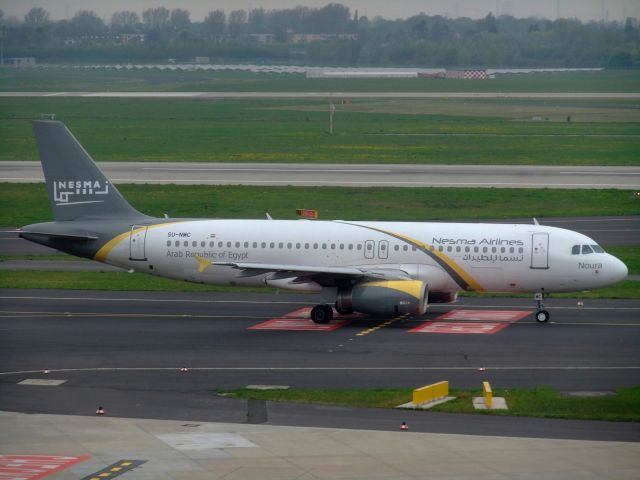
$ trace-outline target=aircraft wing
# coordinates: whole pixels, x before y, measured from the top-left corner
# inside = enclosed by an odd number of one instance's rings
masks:
[[[245,271],[242,276],[253,276],[267,273],[288,274],[292,277],[297,276],[301,276],[312,277],[316,276],[329,277],[364,277],[373,278],[381,280],[405,280],[410,279],[408,273],[400,269],[367,267],[366,266],[356,267],[314,266],[287,264],[272,264],[245,262],[212,262],[207,259],[200,257],[196,257],[199,263],[199,271],[202,272],[207,268],[211,266],[227,266]]]

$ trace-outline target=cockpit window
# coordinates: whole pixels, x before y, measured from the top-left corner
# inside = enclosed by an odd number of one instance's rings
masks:
[[[591,247],[594,251],[596,253],[605,253],[604,249],[598,245],[591,245]]]
[[[582,254],[589,254],[594,253],[592,249],[589,245],[582,245]]]
[[[574,245],[572,248],[572,252],[571,250],[572,255],[579,255],[581,250],[581,246],[579,245]]]

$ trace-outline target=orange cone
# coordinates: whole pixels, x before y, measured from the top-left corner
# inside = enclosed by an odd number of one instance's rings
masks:
[[[408,430],[409,428],[407,424],[403,421],[400,426],[400,430]]]
[[[96,411],[96,415],[104,415],[105,413],[105,412],[102,406],[99,406],[97,410]]]

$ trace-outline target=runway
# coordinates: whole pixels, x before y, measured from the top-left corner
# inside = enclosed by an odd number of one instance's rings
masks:
[[[577,189],[610,188],[636,190],[640,189],[640,167],[596,167],[478,165],[347,165],[341,164],[227,163],[99,162],[100,169],[115,183],[146,183],[194,185],[283,185],[306,186],[383,187],[489,187],[512,188],[566,188]],[[44,182],[40,162],[30,161],[1,161],[0,166],[0,182]]]
[[[93,404],[109,403],[118,415],[149,418],[185,418],[213,421],[243,421],[247,413],[245,403],[211,396],[212,389],[242,387],[252,384],[286,385],[303,388],[340,388],[415,387],[446,379],[455,388],[479,388],[482,380],[489,380],[495,388],[528,387],[547,385],[566,391],[607,391],[640,383],[640,301],[587,301],[581,308],[572,300],[551,300],[548,304],[553,323],[540,325],[529,315],[491,334],[415,333],[409,331],[430,321],[439,324],[438,317],[454,309],[532,312],[533,301],[522,299],[465,299],[454,305],[433,306],[424,318],[396,319],[382,327],[387,319],[356,320],[332,331],[258,330],[250,328],[314,303],[314,298],[300,295],[224,294],[2,290],[0,320],[0,410],[13,410],[80,414]],[[368,429],[399,419],[399,412],[367,411],[351,414],[349,408],[285,407],[274,405],[272,421],[287,425],[329,426],[348,425],[351,420]],[[486,431],[492,420],[457,421],[411,416],[426,431],[473,432]],[[26,388],[16,383],[27,378],[63,379],[65,383],[58,387]],[[495,434],[522,435],[522,420],[500,420]],[[542,436],[541,424],[531,421],[529,435]],[[561,438],[582,438],[587,434],[563,431]],[[184,365],[191,370],[186,374],[179,371]]]
[[[302,92],[298,91],[270,92],[238,92],[160,92],[148,91],[126,92],[0,92],[0,97],[64,97],[103,98],[153,98],[168,99],[172,98],[209,100],[210,99],[318,99],[339,98],[416,99],[451,98],[464,99],[494,99],[498,98],[535,99],[636,99],[640,98],[640,93],[636,92]]]

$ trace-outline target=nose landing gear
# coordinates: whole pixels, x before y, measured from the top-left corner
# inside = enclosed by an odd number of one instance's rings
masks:
[[[537,309],[535,314],[535,318],[538,323],[545,323],[549,321],[550,315],[548,311],[544,309],[544,303],[543,305],[544,297],[544,291],[535,294],[534,298],[537,304]]]

